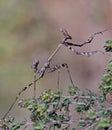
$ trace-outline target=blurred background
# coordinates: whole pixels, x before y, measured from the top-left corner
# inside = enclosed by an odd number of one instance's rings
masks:
[[[13,101],[19,91],[26,85],[30,83],[33,79],[33,71],[31,67],[32,63],[35,59],[39,59],[40,61],[39,67],[41,67],[53,51],[57,46],[63,37],[60,31],[60,28],[66,28],[73,38],[73,43],[80,43],[83,41],[87,40],[89,36],[96,32],[101,31],[105,29],[112,29],[112,0],[50,0],[0,0],[0,117],[2,117],[9,107]],[[81,90],[85,90],[90,89],[97,92],[98,90],[98,83],[101,82],[101,77],[105,70],[104,70],[110,58],[99,53],[89,58],[81,56],[76,55],[63,46],[58,53],[54,58],[52,62],[52,66],[62,63],[67,63],[71,72],[74,83],[79,86]],[[79,51],[87,51],[100,50],[104,51],[103,47],[106,40],[112,39],[112,32],[108,31],[101,35],[96,36],[92,44],[85,46],[81,48],[75,48]],[[37,83],[37,94],[39,95],[43,90],[48,89],[57,90],[57,72],[54,73],[46,75],[42,80]],[[65,92],[70,84],[71,86],[66,70],[62,68],[61,72],[60,87],[63,92]],[[23,110],[19,110],[16,104],[11,113],[18,115],[18,119],[25,116],[23,116]],[[33,97],[33,87],[25,92],[21,97]]]

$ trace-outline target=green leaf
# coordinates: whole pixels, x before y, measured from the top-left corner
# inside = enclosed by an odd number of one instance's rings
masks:
[[[111,40],[107,40],[109,41],[106,41],[106,43],[104,47],[106,52],[112,52],[112,41]]]
[[[103,78],[104,82],[108,83],[112,81],[112,75],[108,73],[106,73],[104,74],[102,80]]]
[[[19,129],[21,125],[19,123],[14,125],[11,127],[11,130],[18,130]]]
[[[107,70],[110,71],[112,70],[112,59],[109,63]]]
[[[76,107],[76,111],[79,112],[79,113],[84,111],[85,109],[85,105],[79,105]]]
[[[39,122],[37,126],[34,127],[34,130],[43,130],[44,128],[44,126],[42,122]]]
[[[104,118],[100,120],[98,124],[99,128],[105,128],[110,126],[109,122],[108,122],[107,118]]]
[[[79,94],[79,90],[77,86],[73,87],[75,86],[69,86],[69,94],[72,96],[77,96]]]
[[[92,120],[93,120],[97,117],[96,116],[95,110],[91,109],[88,111],[88,117]]]

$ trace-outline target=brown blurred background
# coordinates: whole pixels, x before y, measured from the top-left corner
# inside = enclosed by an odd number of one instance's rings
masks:
[[[63,37],[60,31],[60,28],[66,28],[72,36],[74,43],[80,43],[83,41],[87,40],[89,36],[95,32],[103,30],[108,28],[112,28],[112,0],[50,0],[0,0],[0,118],[6,112],[10,105],[21,88],[29,83],[33,80],[33,71],[31,68],[32,63],[34,59],[39,59],[41,63],[40,64],[40,68],[44,63],[48,57],[53,51]],[[75,84],[79,86],[81,90],[91,89],[98,92],[98,83],[101,82],[101,77],[104,73],[104,69],[109,61],[109,57],[101,54],[97,54],[89,58],[81,56],[78,56],[71,52],[67,48],[63,47],[61,49],[55,57],[52,63],[52,66],[57,64],[64,63],[68,63]],[[104,50],[103,46],[104,46],[106,40],[112,39],[112,32],[108,31],[102,35],[98,35],[94,40],[92,44],[85,46],[81,48],[77,48],[77,50],[82,51]],[[56,90],[57,88],[56,82],[57,78],[57,72],[46,75],[42,80],[38,82],[38,95],[45,89],[49,89]],[[60,88],[65,91],[70,84],[70,82],[65,69],[62,69],[61,74]],[[22,116],[24,110],[19,110],[16,103],[15,108],[10,112],[19,115],[18,118]],[[21,98],[26,97],[33,97],[33,88],[31,88],[25,92]]]

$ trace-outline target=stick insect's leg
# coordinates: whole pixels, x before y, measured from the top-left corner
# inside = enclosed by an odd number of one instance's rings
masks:
[[[56,70],[58,71],[57,84],[58,89],[59,91],[60,81],[60,69]]]
[[[73,82],[72,77],[67,64],[65,62],[64,64],[56,65],[52,68],[50,68],[48,69],[48,73],[50,73],[60,69],[61,68],[66,68],[68,74],[71,84],[75,87],[74,83]]]
[[[101,54],[105,55],[105,52],[98,50],[94,51],[88,52],[78,52],[76,51],[77,56],[78,55],[81,55],[89,57],[92,56],[97,53],[101,53]]]
[[[70,81],[72,85],[72,86],[76,87],[75,86],[73,82],[72,77],[67,64],[65,63],[61,65],[63,66],[61,67],[65,67],[67,71]]]
[[[33,65],[32,63],[32,68],[34,71],[34,97],[36,100],[36,82],[35,81],[37,77],[37,75],[36,77],[37,73],[39,73],[38,67],[39,63],[39,60],[34,60]]]
[[[75,50],[75,49],[70,46],[66,44],[64,44],[66,47],[77,55],[81,55],[89,57],[99,52],[100,53],[105,54],[105,52],[99,50],[88,52],[79,52]]]
[[[67,46],[72,46],[81,47],[92,42],[96,35],[103,34],[103,32],[108,31],[107,29],[99,32],[97,32],[92,35],[85,41],[79,44],[69,43],[71,42],[66,42],[63,44],[69,45]]]
[[[35,83],[36,78],[36,74],[34,74],[34,99],[36,99],[36,81]]]

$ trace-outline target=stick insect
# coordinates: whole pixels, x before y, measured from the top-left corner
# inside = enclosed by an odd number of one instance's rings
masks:
[[[65,63],[58,65],[56,65],[52,68],[51,69],[50,64],[53,58],[62,46],[65,46],[66,47],[77,55],[81,55],[89,57],[99,52],[104,54],[105,53],[99,50],[94,51],[90,52],[80,52],[76,51],[73,47],[72,49],[73,46],[77,47],[81,47],[87,44],[90,44],[92,42],[96,35],[102,34],[106,31],[107,31],[109,30],[105,30],[98,32],[94,33],[93,35],[89,37],[87,41],[85,41],[80,44],[76,44],[69,42],[68,41],[68,40],[72,40],[72,36],[66,31],[68,30],[62,30],[63,37],[62,41],[61,41],[53,52],[48,58],[46,62],[45,61],[44,65],[39,69],[38,70],[39,60],[35,60],[33,63],[32,67],[34,71],[34,73],[38,75],[38,77],[35,76],[34,79],[34,81],[30,83],[26,86],[22,88],[19,92],[11,105],[8,110],[4,115],[2,119],[3,121],[12,109],[19,98],[23,92],[24,92],[29,88],[34,85],[34,91],[36,88],[36,84],[35,86],[36,82],[37,82],[44,77],[45,73],[50,73],[56,71],[56,70],[60,70],[62,68],[66,68],[70,79],[72,85],[74,86],[74,85],[69,69],[67,64]],[[36,97],[36,95],[34,92],[34,97]]]

